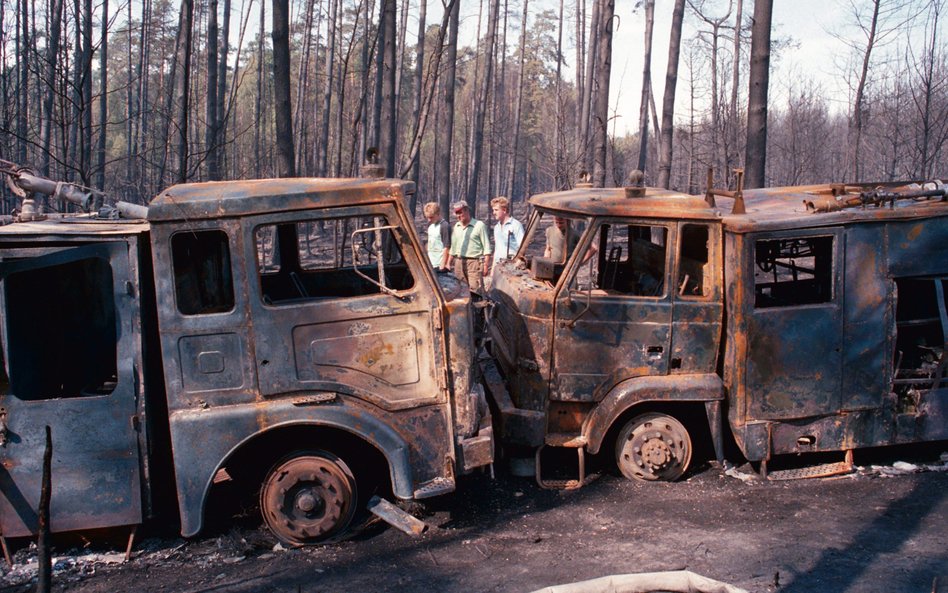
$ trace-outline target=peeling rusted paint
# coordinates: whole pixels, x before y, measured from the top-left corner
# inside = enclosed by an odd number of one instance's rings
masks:
[[[357,440],[386,459],[395,496],[409,500],[453,491],[461,456],[465,472],[493,461],[493,442],[490,414],[476,373],[471,295],[465,285],[433,273],[405,207],[405,196],[415,191],[412,182],[389,179],[287,179],[180,185],[165,190],[148,207],[149,223],[98,222],[83,214],[0,227],[0,282],[22,272],[79,261],[84,254],[112,270],[115,314],[95,326],[95,315],[64,317],[64,329],[39,322],[39,335],[59,331],[73,341],[72,326],[87,318],[86,348],[110,333],[119,336],[116,386],[108,397],[35,393],[41,382],[16,380],[0,398],[9,413],[14,440],[0,454],[0,462],[13,479],[1,480],[0,515],[4,535],[22,535],[34,529],[29,496],[17,495],[36,481],[35,460],[23,446],[50,416],[73,419],[52,431],[57,455],[72,465],[53,467],[53,531],[139,523],[142,503],[156,486],[141,455],[164,451],[175,471],[157,478],[176,485],[183,534],[197,534],[213,480],[232,460],[253,458],[261,463],[294,468],[299,497],[289,514],[308,512],[319,490],[301,467],[326,467],[344,493],[352,473],[345,464]],[[5,357],[19,368],[40,372],[39,350],[17,329]],[[267,482],[267,521],[283,521],[279,477]],[[146,430],[132,431],[128,418],[138,413],[144,424],[162,425],[170,442],[150,442]],[[76,295],[104,291],[91,273],[79,270],[81,291],[61,280],[60,291]],[[12,292],[25,302],[46,302],[31,280]],[[98,497],[81,496],[92,478],[110,486]],[[131,274],[128,258],[144,261],[153,273]],[[302,527],[277,536],[309,538]],[[95,314],[109,309],[106,302],[90,302]],[[317,531],[330,533],[345,526],[321,525]],[[51,274],[43,289],[56,289],[56,275]],[[141,355],[147,342],[151,357]]]
[[[716,207],[694,197],[650,188],[631,197],[622,189],[577,189],[531,197],[535,209],[522,250],[493,277],[492,350],[507,380],[511,402],[498,406],[511,426],[521,426],[526,413],[543,416],[548,442],[566,440],[580,418],[588,449],[595,452],[615,423],[630,418],[641,404],[674,415],[687,397],[688,383],[706,372],[719,379],[720,389],[692,392],[693,400],[711,403],[725,395],[728,424],[746,457],[757,461],[776,454],[839,450],[945,437],[946,389],[937,385],[944,368],[946,303],[938,303],[948,280],[948,204],[943,184],[910,185],[900,184],[803,186],[742,191],[745,213],[733,212],[733,192],[714,191]],[[668,290],[650,295],[622,295],[595,278],[590,288],[579,287],[585,249],[606,244],[606,226],[652,229],[651,244],[668,248],[663,287],[686,286],[684,257],[680,241],[684,224],[709,226],[706,280],[700,299]],[[585,225],[576,250],[551,282],[530,275],[530,241],[542,236],[542,221],[556,215]],[[641,388],[634,398],[619,395],[625,386],[657,380],[669,382],[664,389]],[[608,268],[608,252],[597,250],[598,269]],[[620,259],[633,250],[631,242],[617,251]]]

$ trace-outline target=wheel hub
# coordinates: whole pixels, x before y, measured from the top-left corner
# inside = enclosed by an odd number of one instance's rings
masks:
[[[691,454],[691,441],[686,429],[677,419],[663,414],[649,413],[632,419],[627,423],[618,436],[616,444],[616,458],[619,469],[628,478],[648,481],[659,480],[673,481],[684,474],[690,462]]]
[[[320,454],[296,456],[278,464],[269,474],[261,490],[261,510],[267,524],[278,538],[294,545],[311,543],[329,538],[346,528],[354,513],[356,496],[354,479],[341,460],[331,459]]]
[[[642,458],[645,463],[650,466],[653,471],[662,469],[669,465],[675,458],[674,454],[670,447],[663,441],[660,434],[656,433],[653,437],[645,441],[642,448]]]
[[[323,510],[325,507],[323,499],[319,497],[311,489],[307,489],[299,493],[296,498],[296,508],[309,516],[316,514]]]

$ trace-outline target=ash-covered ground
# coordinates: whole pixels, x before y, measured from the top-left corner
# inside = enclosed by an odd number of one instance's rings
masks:
[[[495,480],[481,473],[461,479],[458,491],[415,510],[430,528],[416,539],[380,523],[369,524],[344,542],[301,549],[284,549],[251,517],[193,540],[143,533],[127,563],[121,538],[56,539],[54,591],[118,592],[318,592],[485,591],[528,592],[550,585],[618,574],[686,569],[755,592],[838,592],[883,593],[948,591],[948,456],[945,442],[932,447],[898,448],[856,454],[857,472],[846,476],[792,481],[761,481],[747,465],[727,473],[714,465],[696,468],[684,481],[672,484],[631,482],[608,473],[587,487],[572,491],[541,490],[534,481],[499,472]],[[0,570],[0,586],[6,591],[30,591],[35,585],[36,551],[21,540],[13,566]]]

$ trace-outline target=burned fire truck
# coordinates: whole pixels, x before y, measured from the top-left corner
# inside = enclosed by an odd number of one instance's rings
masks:
[[[410,501],[453,491],[458,474],[493,462],[491,420],[482,388],[474,378],[473,313],[469,289],[451,276],[433,273],[403,203],[414,183],[389,179],[299,179],[190,184],[171,187],[145,206],[98,207],[94,193],[19,169],[9,171],[10,187],[26,199],[16,220],[0,228],[0,317],[3,363],[0,403],[0,527],[3,539],[36,533],[47,425],[52,443],[50,525],[53,532],[138,525],[166,499],[176,500],[183,536],[198,534],[220,488],[257,495],[264,520],[280,541],[302,545],[340,535],[376,489]],[[33,193],[79,204],[94,213],[40,215]]]
[[[18,214],[0,232],[0,541],[37,532],[47,426],[51,439],[51,529],[55,532],[138,525],[168,501],[176,503],[183,536],[196,535],[219,502],[245,494],[256,499],[265,522],[279,539],[295,546],[339,537],[372,494],[389,492],[402,501],[423,499],[454,490],[458,475],[493,462],[495,430],[512,456],[535,453],[535,476],[544,487],[576,487],[586,482],[585,455],[613,451],[619,470],[630,479],[675,480],[689,469],[695,444],[708,441],[721,461],[727,434],[764,472],[772,456],[948,438],[946,370],[948,217],[945,186],[815,186],[688,195],[642,187],[574,190],[535,196],[526,238],[515,259],[497,264],[486,309],[489,356],[476,356],[473,295],[457,278],[432,271],[403,202],[415,185],[392,179],[294,179],[190,184],[171,187],[146,206],[101,207],[101,195],[3,164],[10,187],[24,199]],[[39,194],[79,205],[88,213],[43,215],[32,199]],[[564,480],[548,463],[574,451],[578,475]]]
[[[832,185],[710,192],[704,198],[650,188],[595,189],[587,184],[568,191],[538,195],[529,200],[534,210],[518,256],[497,266],[489,298],[493,302],[489,330],[493,359],[484,373],[496,407],[498,441],[535,452],[537,481],[547,486],[576,487],[586,481],[585,454],[608,452],[626,477],[645,480],[675,480],[688,470],[696,440],[712,444],[720,461],[728,432],[747,459],[760,462],[763,475],[771,458],[784,453],[846,451],[846,461],[796,471],[800,474],[831,472],[850,461],[853,448],[948,439],[948,382],[945,377],[948,328],[948,205],[945,186],[939,182],[923,185]],[[565,478],[553,470],[563,456],[577,458]]]

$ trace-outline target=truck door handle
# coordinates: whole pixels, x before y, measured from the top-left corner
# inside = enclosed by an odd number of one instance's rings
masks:
[[[662,354],[664,349],[663,346],[646,346],[646,354],[652,357],[657,357]]]

